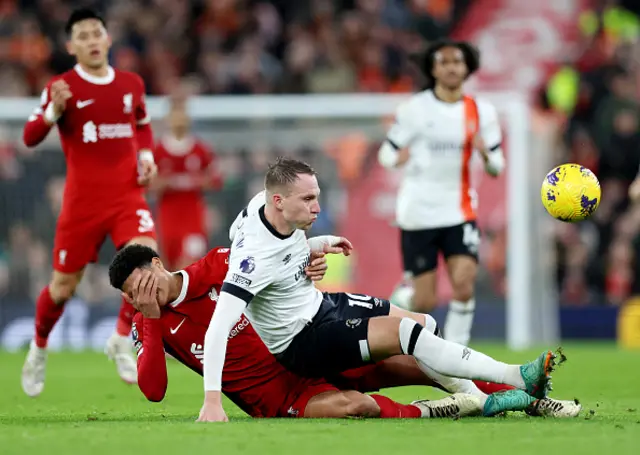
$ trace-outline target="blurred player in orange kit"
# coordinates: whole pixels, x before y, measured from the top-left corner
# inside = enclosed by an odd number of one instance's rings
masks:
[[[53,273],[49,285],[42,290],[36,302],[35,333],[22,372],[22,388],[28,396],[38,396],[44,388],[48,336],[63,312],[65,303],[73,296],[87,264],[96,260],[98,252],[106,237],[110,236],[117,249],[134,243],[156,247],[154,222],[144,197],[144,188],[157,174],[153,153],[153,136],[145,103],[145,85],[137,74],[116,70],[109,65],[108,57],[111,41],[102,18],[93,10],[79,9],[72,13],[66,25],[68,52],[78,60],[74,68],[53,78],[42,92],[40,105],[28,119],[23,132],[24,143],[32,148],[44,140],[53,126],[57,126],[67,165],[67,172],[63,204],[57,223],[53,254]],[[132,355],[130,336],[133,308],[123,300],[116,329],[106,344],[105,352],[116,364],[120,377],[129,384],[137,381],[136,363]]]
[[[186,111],[185,100],[178,96],[173,101],[167,120],[169,132],[157,144],[155,155],[158,166],[158,176],[151,187],[158,192],[158,209],[157,213],[160,247],[168,265],[174,269],[181,269],[205,255],[208,250],[206,222],[206,206],[203,191],[210,189],[219,189],[222,185],[222,180],[217,170],[215,155],[205,144],[190,133],[190,120]]]

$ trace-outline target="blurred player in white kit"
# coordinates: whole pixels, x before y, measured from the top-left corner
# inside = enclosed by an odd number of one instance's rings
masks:
[[[444,327],[444,339],[467,345],[469,341],[475,308],[474,292],[480,235],[476,221],[477,197],[470,181],[470,165],[474,150],[483,158],[486,172],[493,177],[499,175],[504,168],[505,162],[501,146],[502,137],[496,109],[488,102],[463,94],[463,82],[479,68],[479,52],[466,42],[439,41],[432,44],[418,59],[420,67],[428,81],[427,89],[416,94],[399,106],[394,124],[390,129],[378,155],[379,163],[386,168],[404,167],[404,174],[397,199],[396,220],[401,230],[401,245],[405,277],[411,279],[412,287],[403,282],[395,291],[391,299],[393,303],[403,308],[425,313],[432,311],[437,304],[436,275],[439,252],[444,256],[453,293]]]

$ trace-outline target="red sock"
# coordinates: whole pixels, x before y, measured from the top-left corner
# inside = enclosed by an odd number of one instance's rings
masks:
[[[489,395],[490,394],[502,391],[511,390],[516,388],[509,385],[493,383],[484,381],[474,380],[474,384],[484,393]]]
[[[48,286],[43,289],[39,295],[36,303],[35,326],[35,335],[34,339],[37,346],[44,349],[47,345],[48,337],[54,326],[61,316],[64,310],[64,303],[57,304],[53,301],[49,291],[49,287]]]
[[[120,335],[125,336],[129,336],[131,331],[133,319],[134,311],[133,307],[123,298],[121,306],[118,317],[116,328],[116,332]]]
[[[420,409],[412,405],[404,405],[396,402],[387,397],[381,395],[373,394],[371,396],[376,402],[380,408],[380,418],[420,418],[422,415]]]

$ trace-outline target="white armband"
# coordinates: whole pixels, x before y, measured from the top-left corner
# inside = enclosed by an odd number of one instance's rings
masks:
[[[60,116],[55,112],[54,103],[50,101],[44,111],[43,117],[47,123],[52,125],[54,124],[59,120]]]
[[[322,236],[318,236],[308,239],[308,244],[312,252],[323,252],[325,246],[335,246],[341,242],[341,237],[329,235]]]

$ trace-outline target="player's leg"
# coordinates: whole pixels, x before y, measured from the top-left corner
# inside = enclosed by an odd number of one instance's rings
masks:
[[[432,311],[437,304],[436,281],[436,272],[438,261],[438,249],[437,245],[439,233],[439,229],[429,229],[416,231],[401,231],[401,246],[405,276],[411,277],[411,284],[401,283],[394,291],[390,299],[394,304],[404,309],[425,313]]]
[[[511,385],[538,397],[545,396],[548,387],[555,356],[549,351],[544,353],[535,361],[522,365],[512,365],[500,362],[482,353],[456,343],[445,340],[426,330],[412,319],[387,316],[368,319],[367,330],[360,330],[359,337],[366,335],[367,349],[362,358],[371,358],[375,360],[383,360],[391,356],[403,354],[415,356],[420,368],[428,374],[428,368],[442,375],[457,378],[476,379]]]
[[[355,391],[336,391],[324,392],[311,397],[304,408],[304,412],[303,416],[306,418],[334,418],[357,417],[380,417],[380,409],[375,400],[371,397]]]
[[[180,237],[180,251],[175,266],[174,270],[180,270],[185,268],[206,255],[208,248],[208,243],[205,235],[201,233],[190,232]]]
[[[41,290],[36,302],[35,327],[35,334],[30,346],[22,371],[22,387],[25,393],[30,396],[38,396],[44,388],[46,369],[46,350],[48,338],[55,325],[62,315],[66,302],[72,298],[81,279],[86,264],[96,260],[99,247],[104,239],[104,234],[96,224],[81,223],[78,218],[64,212],[59,217],[54,241],[53,260],[53,272],[49,284]]]
[[[145,245],[157,250],[155,227],[151,214],[145,200],[141,198],[120,208],[117,215],[113,217],[110,233],[113,243],[119,248],[134,244]],[[123,381],[132,384],[137,383],[137,365],[132,353],[132,348],[130,335],[134,312],[133,308],[129,303],[122,299],[115,330],[105,346],[105,354],[114,361],[119,375]]]
[[[447,228],[443,231],[442,250],[445,257],[449,277],[453,291],[453,297],[451,301],[443,330],[443,334],[445,339],[465,345],[469,343],[475,308],[475,283],[477,271],[478,251],[480,240],[480,233],[475,222],[471,221],[460,225]]]

